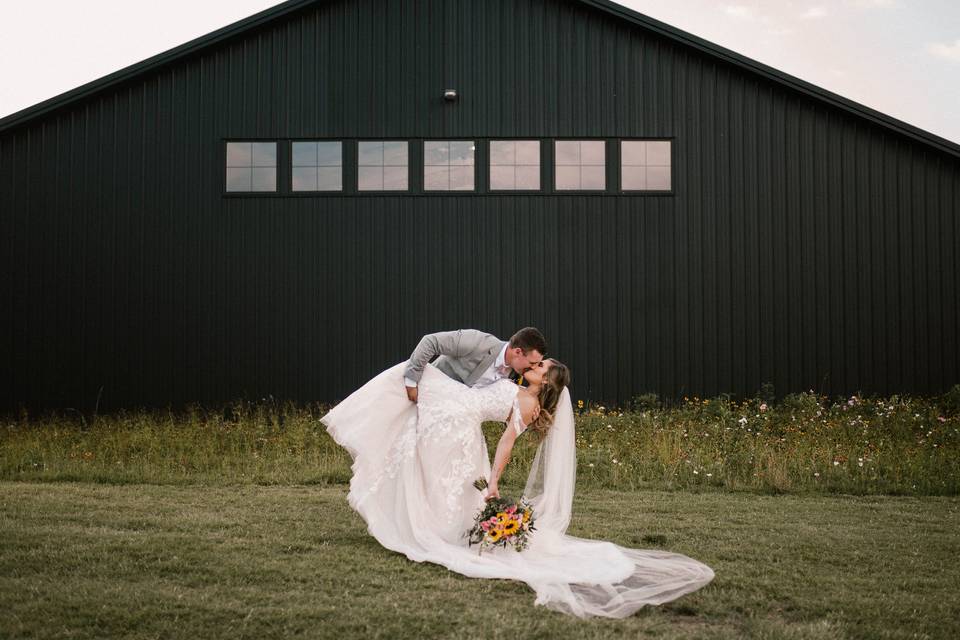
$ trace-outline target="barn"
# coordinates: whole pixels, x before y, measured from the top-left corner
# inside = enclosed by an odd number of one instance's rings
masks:
[[[606,0],[292,0],[0,120],[0,223],[2,231],[0,410],[93,409],[212,405],[245,397],[335,402],[376,372],[406,358],[424,333],[471,326],[505,337],[526,324],[542,328],[555,355],[572,366],[574,397],[619,404],[648,391],[667,397],[753,394],[766,382],[779,394],[809,389],[828,394],[939,393],[960,380],[958,256],[960,252],[960,146]]]

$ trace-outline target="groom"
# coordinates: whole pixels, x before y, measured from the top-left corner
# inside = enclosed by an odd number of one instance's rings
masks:
[[[426,364],[436,357],[433,364],[449,377],[470,386],[484,386],[510,376],[511,370],[520,376],[542,360],[547,350],[545,338],[537,328],[526,327],[514,334],[507,343],[493,335],[470,329],[429,334],[423,337],[413,352],[404,372],[407,395],[412,402],[416,402],[418,395],[417,386]]]

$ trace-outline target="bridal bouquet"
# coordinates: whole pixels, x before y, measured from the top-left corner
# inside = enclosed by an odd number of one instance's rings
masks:
[[[470,545],[479,544],[481,554],[483,549],[499,546],[505,548],[510,545],[518,552],[526,548],[530,534],[535,528],[532,508],[523,498],[517,503],[505,498],[497,498],[487,502],[486,506],[475,516],[475,524],[466,534]],[[483,477],[474,482],[474,486],[481,491],[487,488],[488,484]]]

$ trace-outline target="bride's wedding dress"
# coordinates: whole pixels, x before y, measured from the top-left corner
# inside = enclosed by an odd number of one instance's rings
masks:
[[[348,503],[365,519],[369,531],[383,546],[418,562],[432,562],[469,577],[511,579],[526,582],[537,594],[535,603],[581,617],[593,616],[626,617],[644,605],[664,603],[705,586],[715,576],[709,567],[684,555],[661,551],[624,548],[609,542],[589,540],[567,535],[575,478],[573,415],[568,390],[564,390],[554,425],[539,448],[524,493],[533,505],[536,528],[525,552],[499,548],[478,553],[477,547],[468,547],[465,534],[485,499],[471,484],[480,476],[490,479],[490,463],[480,423],[487,421],[506,421],[512,410],[511,428],[523,433],[515,383],[505,379],[484,387],[468,388],[428,364],[419,383],[417,405],[407,399],[403,378],[405,362],[382,372],[321,418],[334,440],[349,451],[353,461]]]

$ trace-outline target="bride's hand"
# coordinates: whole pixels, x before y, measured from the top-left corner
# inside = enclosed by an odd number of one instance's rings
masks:
[[[487,491],[487,495],[484,500],[488,501],[500,498],[500,495],[497,486],[490,486]]]

